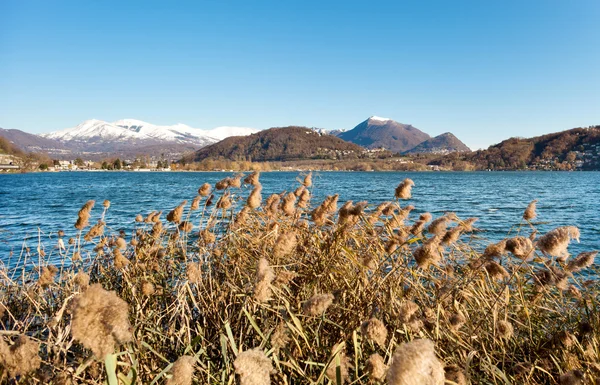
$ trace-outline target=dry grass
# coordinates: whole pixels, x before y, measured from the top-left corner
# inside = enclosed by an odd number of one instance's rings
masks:
[[[95,209],[89,201],[79,214],[80,236],[60,248],[60,263],[49,265],[53,245],[38,245],[36,254],[23,259],[23,263],[36,264],[34,271],[0,269],[0,383],[45,384],[241,384],[412,383],[443,384],[444,370],[447,383],[471,384],[600,384],[600,318],[597,281],[586,281],[586,276],[597,273],[590,254],[566,260],[561,242],[559,259],[539,251],[532,223],[524,221],[519,234],[511,234],[512,239],[489,246],[472,234],[474,219],[461,219],[450,213],[430,224],[431,215],[416,215],[396,202],[374,208],[363,202],[337,207],[337,196],[308,205],[311,183],[300,177],[304,187],[296,190],[306,208],[300,208],[293,193],[258,201],[247,197],[259,186],[258,174],[245,180],[253,185],[238,187],[241,176],[233,176],[212,198],[204,185],[200,197],[187,197],[192,207],[174,201],[165,222],[158,211],[136,217],[133,234],[112,233],[109,225],[84,239],[90,222],[110,223],[109,203]],[[390,197],[408,198],[410,194],[391,190]],[[531,206],[525,219],[533,216]],[[566,243],[574,236],[571,228]]]

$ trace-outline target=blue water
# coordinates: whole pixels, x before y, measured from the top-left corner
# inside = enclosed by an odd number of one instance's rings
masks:
[[[460,173],[408,172],[320,172],[313,175],[313,204],[327,195],[339,192],[341,200],[368,201],[374,205],[386,200],[393,200],[394,187],[407,176],[414,180],[413,197],[408,203],[416,207],[410,218],[416,218],[420,212],[428,211],[437,216],[452,210],[461,218],[478,217],[477,227],[483,230],[478,236],[493,240],[503,239],[511,228],[520,223],[523,210],[531,200],[538,199],[538,228],[542,233],[558,226],[575,225],[581,229],[581,243],[570,246],[571,253],[600,249],[600,172],[482,172]],[[139,213],[145,215],[154,210],[164,210],[165,214],[185,199],[192,200],[199,186],[205,182],[213,183],[232,173],[187,173],[75,172],[0,175],[0,261],[14,260],[21,251],[25,241],[34,250],[39,235],[43,240],[62,228],[68,237],[75,235],[74,223],[81,205],[91,198],[97,202],[90,223],[98,219],[102,211],[102,201],[107,199],[112,202],[105,221],[111,230],[130,230],[133,226],[133,219]],[[264,199],[271,193],[295,189],[298,185],[296,172],[261,173]],[[250,189],[244,187],[241,192],[246,196]]]

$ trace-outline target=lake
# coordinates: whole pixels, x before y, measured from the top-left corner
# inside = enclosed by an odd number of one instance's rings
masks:
[[[600,172],[471,172],[467,173],[403,172],[319,172],[313,174],[313,204],[319,203],[325,195],[340,193],[340,204],[347,200],[360,201],[366,200],[374,205],[386,200],[393,200],[394,188],[407,176],[415,182],[412,199],[401,204],[412,204],[416,208],[409,218],[414,219],[422,212],[429,211],[435,217],[449,211],[455,212],[460,218],[479,217],[476,227],[484,230],[477,235],[492,240],[498,240],[506,236],[509,230],[520,223],[523,211],[531,200],[538,199],[538,227],[541,233],[563,225],[575,225],[581,229],[581,244],[573,243],[569,250],[573,254],[580,252],[600,249]],[[61,229],[70,237],[76,234],[74,227],[78,211],[87,200],[94,199],[96,203],[90,223],[98,219],[102,210],[102,201],[107,199],[112,202],[106,218],[107,226],[113,230],[131,230],[137,213],[145,215],[154,210],[164,210],[163,216],[185,199],[192,200],[199,186],[205,182],[213,183],[233,173],[208,172],[204,173],[193,172],[62,172],[62,173],[0,174],[0,261],[8,262],[12,250],[11,262],[19,255],[25,238],[29,247],[35,250],[38,234],[43,238]],[[298,172],[270,172],[261,174],[264,200],[271,193],[296,189]],[[242,194],[247,197],[250,187],[242,187]]]

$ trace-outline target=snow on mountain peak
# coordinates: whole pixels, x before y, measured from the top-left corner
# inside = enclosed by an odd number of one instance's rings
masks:
[[[85,121],[74,127],[41,135],[44,137],[64,141],[74,141],[81,142],[122,141],[133,140],[137,142],[169,142],[205,146],[216,142],[230,136],[242,136],[251,134],[258,131],[252,128],[223,126],[208,130],[193,128],[187,125],[180,123],[170,126],[161,126],[135,119],[124,119],[111,122],[95,119]]]
[[[380,121],[382,122],[392,120],[388,118],[385,118],[377,116],[372,116],[368,119],[371,120],[376,121]]]

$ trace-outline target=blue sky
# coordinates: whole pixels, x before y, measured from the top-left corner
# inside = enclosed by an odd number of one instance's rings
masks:
[[[600,0],[409,1],[210,1],[57,1],[0,0],[0,126],[38,133],[74,126],[84,120],[94,118],[111,121],[123,118],[136,118],[158,124],[184,123],[199,128],[233,125],[261,128],[289,125],[304,125],[330,129],[351,128],[373,114],[412,124],[433,136],[450,130],[473,148],[485,147],[511,136],[530,136],[600,123]]]

